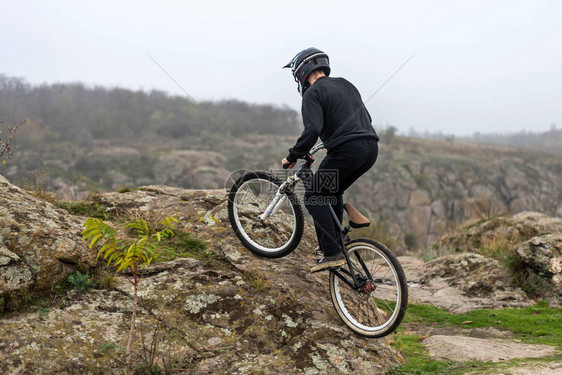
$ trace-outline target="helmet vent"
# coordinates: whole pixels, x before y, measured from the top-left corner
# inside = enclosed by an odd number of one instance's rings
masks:
[[[314,71],[321,68],[328,77],[330,73],[329,57],[324,52],[316,48],[311,47],[298,53],[284,68],[290,68],[294,78],[298,85],[297,89],[302,96],[308,87],[310,86],[307,81],[309,75]]]

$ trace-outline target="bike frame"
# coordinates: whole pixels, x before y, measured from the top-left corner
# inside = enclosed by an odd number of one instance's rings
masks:
[[[286,199],[286,195],[284,193],[287,188],[291,188],[295,186],[298,182],[302,181],[302,174],[310,169],[310,167],[314,161],[313,155],[320,150],[325,148],[323,143],[319,143],[304,157],[304,161],[302,162],[300,167],[294,174],[289,176],[286,181],[281,184],[275,195],[275,196],[267,208],[262,214],[258,215],[258,218],[263,221],[267,219],[270,216],[276,213]]]
[[[270,216],[276,213],[287,198],[284,193],[286,189],[294,187],[298,182],[302,181],[302,175],[310,170],[314,160],[313,154],[325,148],[323,143],[320,143],[312,148],[308,154],[304,156],[304,160],[301,164],[299,169],[292,175],[289,176],[279,187],[273,199],[264,212],[257,217],[261,220],[265,220]],[[355,290],[360,290],[365,283],[360,283],[358,279],[359,275],[355,273],[349,255],[345,249],[345,239],[347,235],[351,230],[349,225],[343,228],[332,207],[329,207],[332,217],[339,230],[340,236],[339,240],[342,252],[344,255],[349,269],[341,268],[340,270],[330,269],[334,274],[351,288]],[[363,260],[360,255],[356,251],[355,256],[360,264],[368,281],[373,279]],[[351,277],[351,281],[344,274]]]

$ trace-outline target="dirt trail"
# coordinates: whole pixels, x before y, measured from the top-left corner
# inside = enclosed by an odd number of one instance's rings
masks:
[[[518,358],[537,358],[550,356],[555,354],[556,350],[553,346],[533,344],[527,344],[516,342],[512,339],[475,338],[458,335],[432,335],[422,341],[426,347],[431,357],[439,360],[464,361],[487,361],[498,362]]]

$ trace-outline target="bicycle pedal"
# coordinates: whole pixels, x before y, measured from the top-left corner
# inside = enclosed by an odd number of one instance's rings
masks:
[[[316,248],[313,253],[313,255],[320,257],[323,257],[324,255],[324,253],[318,248]]]

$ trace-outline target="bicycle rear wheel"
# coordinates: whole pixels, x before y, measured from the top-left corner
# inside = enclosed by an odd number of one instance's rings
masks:
[[[257,171],[247,173],[235,182],[229,193],[228,210],[230,222],[237,236],[247,249],[258,255],[271,258],[283,257],[293,251],[299,243],[302,237],[304,225],[303,212],[296,195],[288,189],[283,194],[277,211],[264,220],[259,219],[259,215],[263,214],[275,196],[282,182],[268,172]]]
[[[338,314],[345,324],[358,334],[369,337],[380,337],[388,335],[396,329],[404,317],[408,300],[408,294],[406,278],[401,266],[395,256],[383,245],[370,239],[356,239],[346,244],[346,248],[353,266],[353,270],[362,284],[361,290],[356,290],[341,279],[334,272],[330,272],[329,281],[331,299]],[[345,275],[345,266],[339,269],[340,274]],[[349,274],[349,281],[353,282]]]

